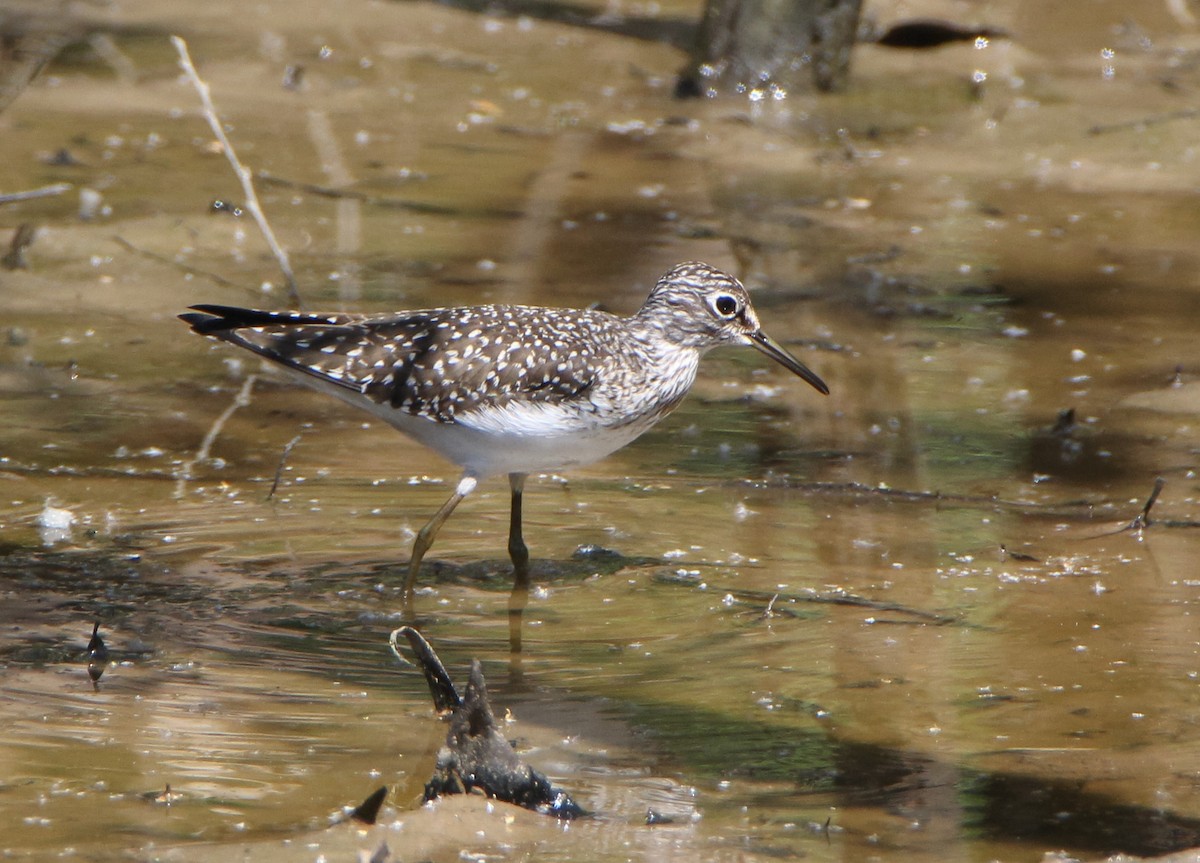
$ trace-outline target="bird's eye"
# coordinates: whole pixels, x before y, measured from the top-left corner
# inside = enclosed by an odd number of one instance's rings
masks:
[[[714,308],[722,317],[731,317],[738,311],[738,302],[734,297],[727,295],[719,295],[714,302]]]

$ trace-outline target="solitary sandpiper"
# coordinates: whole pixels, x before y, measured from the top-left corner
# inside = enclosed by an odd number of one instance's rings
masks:
[[[461,466],[464,472],[451,496],[416,536],[405,582],[405,601],[410,603],[421,561],[446,519],[482,478],[507,473],[511,491],[509,550],[518,584],[528,582],[528,552],[522,537],[521,506],[524,481],[531,472],[556,471],[594,462],[633,441],[676,407],[693,384],[701,354],[720,345],[749,345],[768,355],[825,395],[829,388],[816,374],[763,332],[744,286],[736,278],[705,263],[681,263],[662,276],[639,311],[628,318],[597,311],[506,305],[488,305],[365,315],[261,311],[216,305],[198,305],[181,317],[195,332],[217,337],[275,362],[303,381],[366,410]]]

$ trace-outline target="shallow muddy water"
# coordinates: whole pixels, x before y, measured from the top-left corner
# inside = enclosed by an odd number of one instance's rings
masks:
[[[621,31],[676,37],[699,12],[697,3],[617,5],[591,21],[534,6],[512,15],[417,3],[150,3],[64,5],[62,16],[22,19],[31,46],[70,22],[72,44],[0,113],[0,195],[66,182],[68,192],[0,206],[0,244],[26,222],[38,229],[24,268],[0,272],[0,855],[27,860],[350,860],[385,841],[398,859],[697,860],[1040,860],[1045,852],[1158,854],[1200,845],[1198,484],[1200,268],[1197,249],[1199,33],[1180,4],[1069,3],[867,4],[876,26],[932,15],[1007,31],[1013,38],[913,52],[862,44],[847,93],[764,102],[681,103],[670,98],[679,49]],[[305,308],[372,311],[494,301],[635,310],[661,272],[680,260],[705,259],[744,278],[766,328],[830,383],[827,399],[751,351],[714,351],[684,406],[631,447],[572,475],[529,478],[524,531],[535,561],[519,656],[510,650],[507,484],[489,480],[455,512],[427,559],[416,601],[417,622],[456,676],[477,656],[520,753],[595,814],[570,825],[472,797],[419,805],[444,734],[421,676],[389,655],[411,538],[457,481],[456,469],[367,416],[283,381],[233,349],[190,335],[174,316],[195,302],[288,306],[275,260],[241,207],[241,193],[176,66],[169,34],[185,35],[240,156],[258,172],[262,204],[294,263]],[[391,789],[381,825],[366,831],[328,822],[382,784]],[[87,677],[86,645],[97,620],[111,656],[98,686]],[[1166,481],[1145,525],[1131,527],[1160,476]],[[100,209],[80,218],[83,188],[100,193]]]

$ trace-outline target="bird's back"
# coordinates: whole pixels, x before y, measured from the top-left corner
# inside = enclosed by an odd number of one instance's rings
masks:
[[[486,407],[501,407],[513,400],[558,403],[582,399],[597,380],[597,355],[612,350],[621,319],[604,313],[499,305],[406,312],[395,315],[317,315],[289,312],[268,312],[221,306],[194,306],[198,313],[181,316],[195,331],[221,338],[331,386],[350,391],[393,410],[443,423],[456,422],[462,415]]]
[[[478,474],[559,469],[595,461],[633,440],[671,410],[684,396],[693,379],[698,358],[694,350],[667,357],[660,349],[647,354],[630,343],[628,320],[601,312],[498,305],[404,312],[392,315],[303,314],[203,305],[182,317],[195,331],[233,343],[281,365],[309,383],[371,413]]]

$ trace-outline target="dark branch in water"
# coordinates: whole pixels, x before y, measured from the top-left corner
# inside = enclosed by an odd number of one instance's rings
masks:
[[[499,729],[490,705],[481,665],[473,659],[466,693],[462,705],[454,710],[445,746],[439,751],[435,773],[425,788],[425,800],[429,801],[446,794],[469,793],[478,789],[491,797],[563,819],[569,820],[586,813],[566,792],[554,787],[544,775],[522,761]]]
[[[1166,482],[1165,478],[1157,476],[1152,490],[1140,513],[1127,524],[1114,530],[1099,534],[1088,538],[1093,539],[1119,534],[1130,531],[1140,532],[1151,525],[1150,511],[1156,502]],[[1152,522],[1162,528],[1195,528],[1200,527],[1200,522],[1189,520],[1157,520]]]
[[[418,630],[410,626],[404,626],[392,631],[389,642],[393,654],[405,664],[412,665],[400,652],[398,644],[398,636],[405,636],[418,661],[417,665],[423,673],[430,690],[437,711],[441,713],[459,708],[462,704],[462,700],[448,672],[432,647]]]
[[[521,760],[498,726],[491,707],[480,662],[473,660],[465,696],[460,698],[445,668],[430,645],[414,627],[404,626],[392,632],[389,640],[392,651],[399,657],[398,638],[404,635],[416,655],[439,711],[452,707],[445,747],[439,751],[434,775],[426,785],[424,799],[429,801],[443,795],[482,792],[489,797],[566,820],[587,814],[565,791],[555,787],[548,778]]]
[[[1059,513],[1065,516],[1077,517],[1081,512],[1092,521],[1098,520],[1097,511],[1115,510],[1121,505],[1121,501],[1075,499],[1052,504],[1030,501],[1008,500],[995,496],[893,488],[867,485],[855,482],[802,482],[787,476],[776,476],[768,479],[738,480],[736,484],[760,488],[780,487],[812,494],[825,494],[840,498],[877,498],[883,500],[913,503],[952,504],[971,507],[989,507],[998,510],[1045,515]],[[1164,528],[1199,528],[1200,520],[1156,520],[1155,525]],[[1131,528],[1127,526],[1097,536],[1108,536]]]
[[[864,608],[876,611],[897,613],[917,618],[938,625],[962,624],[961,619],[951,616],[889,602],[873,600],[853,594],[838,592],[819,593],[815,591],[792,593],[770,592],[750,590],[729,589],[712,584],[709,589],[748,604],[764,604],[764,609],[759,616],[763,619],[790,613],[780,606],[784,603],[830,604]],[[681,577],[672,573],[653,575],[655,581],[671,584],[695,584],[691,577]]]

